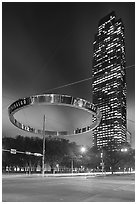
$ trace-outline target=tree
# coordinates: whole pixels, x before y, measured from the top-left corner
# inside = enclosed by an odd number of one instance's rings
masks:
[[[12,149],[16,149],[18,151],[27,152],[31,152],[36,153],[34,152],[41,153],[42,151],[42,141],[41,139],[36,137],[35,139],[31,137],[23,137],[19,135],[14,138],[4,138],[2,139],[2,143],[3,149],[8,149],[8,150]],[[28,166],[31,167],[37,166],[37,164],[40,159],[41,158],[33,156],[22,154],[18,154],[18,153],[14,155],[15,154],[10,154],[10,152],[5,152],[4,150],[2,160],[3,167],[3,170],[8,166],[12,168],[15,166],[15,167],[19,167],[19,168]]]
[[[103,157],[105,165],[105,170],[110,170],[111,168],[112,175],[119,167],[130,166],[134,166],[134,152],[132,148],[130,147],[129,143],[125,142],[118,144],[115,140],[108,143],[108,147],[104,147],[102,151],[103,151]],[[126,151],[124,152],[120,151],[125,149]],[[130,165],[129,164],[130,162]],[[132,162],[132,165],[131,164]]]
[[[84,157],[85,157],[85,159],[84,163],[85,167],[90,168],[96,170],[94,169],[98,169],[97,168],[100,164],[101,160],[100,159],[100,153],[96,147],[91,147],[93,148],[90,148],[87,152]]]
[[[23,168],[28,167],[30,170],[31,168],[35,169],[39,163],[42,167],[42,161],[41,157],[37,157],[32,155],[28,155],[24,152],[41,153],[42,155],[43,151],[43,142],[41,138],[35,137],[36,138],[30,137],[24,137],[19,135],[14,138],[3,138],[2,143],[3,149],[9,149],[7,150],[13,149],[17,149],[15,150],[23,152],[25,153],[24,154],[20,154],[18,153],[14,155],[15,154],[10,154],[10,152],[3,152],[3,159],[2,157],[3,169],[5,169],[7,165],[8,166],[12,168],[15,166],[20,168],[25,167]],[[78,153],[78,145],[75,144],[77,143],[70,143],[69,140],[64,139],[54,138],[48,137],[47,139],[46,137],[45,154],[45,163],[48,163],[51,167],[52,173],[57,163],[58,164],[65,165],[67,161],[67,165],[71,163],[70,162],[68,158],[75,158]],[[66,158],[67,155],[67,160]]]
[[[121,152],[121,159],[119,163],[119,167],[124,170],[126,167],[126,169],[130,169],[131,172],[131,168],[134,169],[135,167],[135,150],[130,147],[126,150],[128,151],[123,152],[125,151]]]
[[[57,164],[68,166],[70,162],[70,159],[74,157],[76,154],[77,145],[75,143],[71,143],[67,140],[63,139],[48,139],[46,142],[46,146],[45,161],[48,162],[51,167],[52,174],[54,170],[54,169]]]

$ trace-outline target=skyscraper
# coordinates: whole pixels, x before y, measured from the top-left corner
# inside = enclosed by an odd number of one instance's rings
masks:
[[[93,56],[93,61],[92,74],[93,78],[92,83],[93,103],[97,105],[102,113],[102,119],[100,124],[93,132],[93,145],[98,147],[100,149],[105,146],[109,149],[111,144],[112,144],[111,148],[116,149],[113,147],[113,143],[119,144],[126,141],[126,132],[127,128],[126,119],[126,70],[125,66],[126,62],[125,57],[125,43],[124,26],[121,19],[117,19],[114,11],[108,15],[103,18],[99,21],[97,34],[95,36],[93,44],[94,53]]]

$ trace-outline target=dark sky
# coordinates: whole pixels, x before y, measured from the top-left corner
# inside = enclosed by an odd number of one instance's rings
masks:
[[[91,77],[92,70],[93,42],[95,33],[97,32],[98,23],[100,19],[109,13],[114,10],[116,13],[117,18],[121,18],[124,24],[125,28],[126,58],[126,65],[130,66],[135,64],[135,7],[134,3],[122,3],[118,2],[112,3],[96,3],[90,2],[86,3],[80,2],[59,3],[49,2],[39,3],[29,2],[17,3],[3,2],[2,5],[2,80],[3,102],[3,136],[14,136],[18,134],[29,136],[29,133],[21,131],[12,125],[9,121],[7,112],[7,108],[11,103],[20,98],[37,94],[48,93],[54,93],[65,94],[86,99],[92,101],[91,79],[90,80],[70,86],[55,90],[49,91],[48,90],[59,86]],[[27,124],[42,127],[42,122],[43,114],[47,114],[47,128],[55,129],[70,128],[80,126],[85,122],[89,123],[90,116],[83,112],[68,108],[44,107],[32,107],[28,109],[21,110],[17,115],[18,119]],[[134,123],[135,119],[135,67],[133,66],[127,69],[127,117],[129,120],[127,121],[128,129],[132,134],[132,142],[134,145],[135,125]],[[92,133],[86,134],[70,138],[80,144],[85,144],[92,145]]]

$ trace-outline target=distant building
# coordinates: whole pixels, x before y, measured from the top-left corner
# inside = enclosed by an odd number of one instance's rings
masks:
[[[127,141],[131,146],[132,144],[132,137],[131,132],[127,131]]]
[[[97,105],[102,113],[102,119],[100,124],[93,132],[93,145],[98,147],[100,149],[105,146],[109,148],[110,142],[112,145],[114,141],[118,145],[122,142],[126,142],[127,123],[126,120],[126,73],[125,62],[126,64],[125,55],[125,42],[124,27],[121,19],[116,19],[115,11],[111,13],[103,18],[99,21],[98,30],[93,43],[94,48],[92,73],[93,79],[92,83],[93,99],[93,103]]]

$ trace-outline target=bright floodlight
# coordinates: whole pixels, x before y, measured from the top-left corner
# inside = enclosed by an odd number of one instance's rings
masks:
[[[86,150],[86,148],[85,147],[81,147],[81,151],[83,154]]]
[[[123,152],[127,152],[128,151],[127,148],[125,148],[120,150]]]

